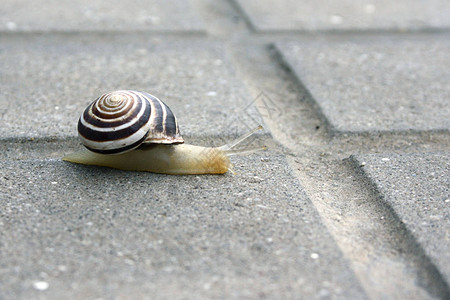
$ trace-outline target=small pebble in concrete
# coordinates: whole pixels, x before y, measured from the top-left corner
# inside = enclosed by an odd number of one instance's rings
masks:
[[[330,23],[333,24],[337,25],[342,23],[343,22],[343,18],[341,16],[337,15],[332,15],[330,18]]]
[[[38,290],[43,291],[48,289],[49,285],[49,283],[44,281],[37,281],[33,283],[33,287]]]
[[[17,29],[17,24],[13,22],[8,22],[7,21],[6,26],[7,29],[12,31]]]
[[[375,5],[371,4],[367,4],[366,6],[365,4],[364,11],[367,14],[372,14],[374,13],[376,9]]]

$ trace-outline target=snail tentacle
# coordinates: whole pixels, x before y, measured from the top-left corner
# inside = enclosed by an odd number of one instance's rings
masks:
[[[241,136],[231,142],[217,148],[225,152],[227,156],[238,155],[250,154],[258,151],[267,150],[266,146],[252,148],[240,149],[234,149],[237,145],[241,143],[248,138],[254,134],[258,131],[263,129],[262,125],[258,125],[257,127]]]

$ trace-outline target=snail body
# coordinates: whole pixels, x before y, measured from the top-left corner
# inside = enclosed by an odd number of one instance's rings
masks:
[[[225,152],[217,148],[196,146],[187,144],[180,144],[178,145],[156,145],[146,146],[135,150],[120,154],[114,155],[108,155],[91,152],[87,150],[78,151],[64,158],[64,160],[81,164],[102,166],[131,171],[146,171],[156,173],[179,175],[196,174],[224,174],[230,169],[230,161]]]
[[[63,160],[74,163],[102,166],[131,171],[144,171],[157,173],[182,175],[191,174],[223,174],[230,170],[230,163],[229,156],[236,154],[251,152],[266,148],[237,150],[232,149],[263,126],[260,126],[233,142],[220,147],[204,147],[185,144],[179,130],[177,121],[175,116],[167,105],[156,97],[147,93],[132,91],[122,90],[104,94],[89,105],[81,116],[78,123],[78,132],[81,140],[86,149],[64,156]]]

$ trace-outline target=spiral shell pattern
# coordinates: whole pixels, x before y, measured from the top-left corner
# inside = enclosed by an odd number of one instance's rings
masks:
[[[138,147],[143,143],[156,143],[169,144],[184,143],[183,139],[180,134],[176,118],[168,106],[156,97],[144,92],[140,92],[128,90],[121,90],[104,94],[90,104],[81,116],[78,123],[78,132],[84,146],[94,152],[105,154],[116,154],[126,152],[134,149]]]

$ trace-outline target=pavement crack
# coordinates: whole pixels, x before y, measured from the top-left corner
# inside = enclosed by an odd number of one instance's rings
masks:
[[[449,148],[449,135],[445,132],[412,132],[365,134],[356,135],[348,134],[335,134],[305,87],[284,63],[277,50],[267,45],[258,46],[244,44],[239,47],[230,47],[240,76],[256,99],[263,92],[281,113],[282,117],[271,118],[262,102],[256,105],[275,139],[287,148],[286,156],[291,166],[313,204],[366,291],[371,298],[401,298],[416,297],[427,299],[446,296],[448,291],[438,271],[425,255],[422,249],[407,232],[406,228],[383,202],[379,195],[354,168],[346,158],[355,153],[364,153],[402,151],[432,151]]]

